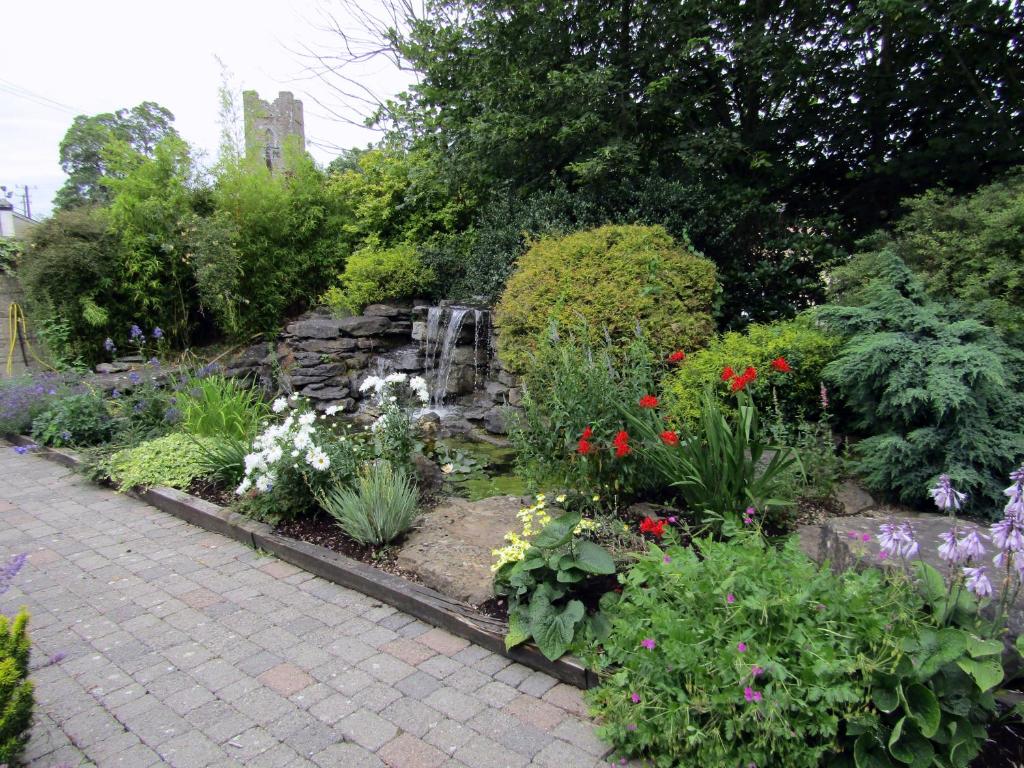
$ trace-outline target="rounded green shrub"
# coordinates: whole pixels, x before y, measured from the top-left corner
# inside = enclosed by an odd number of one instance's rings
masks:
[[[338,278],[338,284],[329,288],[322,300],[335,311],[343,313],[359,313],[367,305],[388,300],[408,298],[426,292],[434,281],[434,272],[422,263],[414,245],[404,243],[386,249],[377,245],[369,245],[356,252],[349,258],[344,271]]]
[[[497,306],[495,321],[500,331],[498,343],[503,362],[514,370],[524,371],[539,336],[553,319],[561,329],[586,331],[594,341],[606,334],[616,340],[634,335],[638,326],[657,353],[666,354],[676,349],[693,349],[706,343],[713,330],[711,308],[716,286],[716,273],[714,265],[685,246],[676,243],[661,226],[604,226],[561,237],[542,238],[523,255]]]
[[[723,368],[730,367],[740,374],[751,365],[759,375],[745,388],[763,410],[772,404],[772,388],[784,414],[793,417],[800,415],[810,419],[820,408],[820,386],[823,368],[837,356],[842,343],[839,336],[829,334],[815,326],[809,316],[803,315],[794,319],[750,326],[743,332],[730,332],[715,338],[707,347],[690,355],[663,382],[663,406],[670,421],[676,424],[693,424],[700,415],[703,392],[709,386],[719,386],[724,396],[730,389],[722,383]],[[783,357],[791,369],[787,374],[773,370],[772,361]]]
[[[0,765],[17,765],[19,757],[28,741],[34,703],[33,696],[33,683],[28,679],[30,647],[27,631],[28,615],[23,609],[12,620],[0,613]]]

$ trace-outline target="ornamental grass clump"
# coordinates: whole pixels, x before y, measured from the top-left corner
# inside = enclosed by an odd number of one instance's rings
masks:
[[[603,723],[599,732],[622,756],[646,759],[660,768],[688,765],[717,768],[757,765],[816,768],[838,755],[845,720],[871,712],[870,685],[875,673],[895,670],[900,654],[900,639],[913,630],[915,600],[906,584],[889,584],[878,570],[836,574],[809,561],[793,539],[779,550],[755,534],[743,534],[729,543],[700,538],[692,548],[675,545],[674,534],[667,533],[664,546],[652,545],[631,570],[620,575],[621,597],[610,592],[601,603],[611,632],[588,656],[600,673],[601,684],[587,696]]]
[[[393,468],[387,461],[377,461],[366,464],[360,471],[353,488],[337,487],[331,488],[320,497],[321,506],[336,520],[340,528],[352,539],[364,545],[381,546],[395,541],[413,525],[418,512],[418,494],[415,486],[403,470]]]

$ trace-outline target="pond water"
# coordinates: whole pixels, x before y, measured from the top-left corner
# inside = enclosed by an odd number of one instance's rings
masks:
[[[465,497],[472,501],[499,495],[525,495],[529,489],[526,481],[514,473],[515,451],[510,447],[452,437],[438,440],[435,446],[435,459],[446,473],[446,480],[454,494]]]

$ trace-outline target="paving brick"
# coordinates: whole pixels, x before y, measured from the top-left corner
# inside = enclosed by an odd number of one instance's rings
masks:
[[[418,737],[422,737],[427,733],[444,718],[439,712],[421,702],[407,698],[400,698],[389,705],[381,712],[381,716],[398,726],[401,730],[406,731]]]
[[[381,650],[411,665],[416,666],[435,655],[436,651],[422,644],[406,638],[399,638],[384,645]]]
[[[582,690],[565,684],[557,684],[543,695],[544,700],[559,707],[576,716],[584,718],[587,714],[587,706],[583,699]]]
[[[425,699],[425,703],[453,719],[465,722],[471,718],[485,707],[481,701],[454,689],[448,688],[440,688]]]
[[[527,695],[520,695],[506,705],[505,709],[523,721],[531,724],[545,731],[551,731],[563,721],[567,715],[565,711],[546,702],[541,701]]]
[[[455,636],[442,629],[434,628],[417,637],[416,641],[438,652],[447,656],[453,656],[468,646],[469,644],[467,640]]]
[[[534,671],[517,686],[520,691],[526,694],[539,698],[558,683],[553,677],[538,671]]]
[[[456,750],[454,757],[465,764],[474,768],[520,768],[529,764],[529,759],[515,752],[511,752],[489,738],[478,735]]]
[[[347,740],[354,742],[373,753],[397,735],[398,729],[393,723],[371,712],[357,711],[340,721],[336,726]]]
[[[291,663],[282,663],[261,674],[258,679],[264,684],[283,697],[291,697],[314,683],[313,678],[304,671]]]
[[[312,762],[321,768],[379,768],[383,768],[384,764],[379,758],[359,745],[350,743],[342,743],[330,746],[319,753],[311,757]]]
[[[448,759],[444,753],[413,735],[406,732],[379,749],[378,756],[386,765],[392,768],[440,768]]]

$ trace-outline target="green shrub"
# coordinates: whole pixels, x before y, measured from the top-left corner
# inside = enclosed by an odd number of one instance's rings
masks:
[[[390,300],[407,298],[428,292],[434,280],[433,271],[423,265],[415,247],[410,244],[404,243],[386,249],[375,244],[368,245],[350,256],[344,272],[338,278],[338,285],[332,287],[324,294],[323,301],[338,313],[359,313],[366,305]]]
[[[108,441],[114,432],[114,422],[102,397],[92,392],[56,398],[32,421],[32,437],[41,444],[57,447],[66,446],[91,446]]]
[[[110,459],[110,477],[124,489],[140,487],[165,486],[184,490],[196,479],[203,476],[206,467],[204,463],[205,449],[210,445],[209,438],[198,438],[180,433],[172,433],[117,452]]]
[[[677,425],[692,423],[699,417],[703,392],[709,387],[720,383],[723,370],[728,366],[739,372],[752,365],[760,375],[746,388],[762,411],[772,405],[774,391],[783,414],[788,418],[794,419],[803,416],[813,419],[820,409],[820,386],[823,368],[838,354],[841,339],[816,327],[810,316],[802,315],[795,319],[765,324],[752,324],[742,332],[730,332],[717,337],[704,349],[695,351],[662,382],[662,393],[668,420]],[[780,357],[785,358],[792,371],[782,376],[772,374],[771,362]]]
[[[836,574],[809,561],[792,538],[780,551],[755,534],[725,543],[698,539],[696,549],[668,544],[663,550],[655,546],[619,579],[623,589],[620,600],[610,594],[601,601],[612,632],[590,659],[601,669],[601,685],[587,695],[602,723],[599,733],[625,755],[647,758],[661,768],[687,765],[720,768],[754,765],[818,768],[837,752],[843,722],[855,714],[870,713],[870,678],[876,670],[893,670],[901,654],[900,641],[912,620],[914,603],[904,586],[887,584],[878,570]]]
[[[940,301],[955,299],[959,302],[958,310],[1004,331],[1019,345],[1024,345],[1024,169],[1020,169],[1003,180],[981,188],[971,195],[958,197],[938,188],[902,203],[910,210],[896,223],[895,249],[910,267],[922,275],[928,292]]]
[[[392,469],[390,462],[377,461],[368,464],[359,472],[354,488],[334,487],[321,497],[321,505],[337,522],[339,526],[349,537],[362,544],[378,546],[390,543],[402,535],[412,526],[417,514],[418,493],[414,485],[404,471]]]
[[[218,373],[205,376],[193,376],[183,381],[176,398],[176,406],[181,415],[180,427],[190,434],[209,437],[227,437],[250,441],[255,435],[259,425],[269,412],[257,391],[233,379],[228,379]]]
[[[12,620],[0,613],[0,765],[18,766],[19,757],[28,741],[33,707],[33,684],[28,678],[28,667],[30,648],[27,632],[28,614],[22,610]]]
[[[833,383],[851,417],[851,427],[865,437],[854,445],[852,468],[861,475],[869,489],[918,506],[926,499],[921,489],[933,486],[936,476],[947,472],[956,484],[991,509],[1001,498],[1003,468],[1019,463],[1024,442],[1020,419],[1024,407],[1022,354],[1005,344],[994,331],[975,320],[958,318],[928,296],[920,280],[891,249],[866,255],[873,278],[849,294],[846,306],[824,306],[818,311],[821,322],[846,339],[837,358],[825,368],[825,377]]]
[[[47,408],[55,399],[63,396],[67,393],[61,377],[47,373],[41,374],[28,374],[8,379],[0,379],[0,433],[8,433],[25,434],[31,429],[33,419]]]
[[[614,455],[613,438],[624,426],[623,405],[635,406],[643,395],[654,391],[656,372],[653,353],[641,338],[621,345],[591,342],[586,336],[560,335],[553,329],[538,340],[523,378],[522,410],[509,419],[509,436],[515,448],[520,473],[537,484],[570,487],[588,495],[628,496],[650,487],[656,477],[635,454],[624,461]],[[580,452],[580,439],[588,428],[587,450]]]
[[[540,333],[545,330],[551,318],[557,319],[560,330],[585,328],[594,340],[606,335],[615,340],[633,336],[638,325],[658,355],[678,349],[692,350],[705,344],[712,332],[711,308],[716,288],[714,265],[685,246],[677,245],[661,227],[607,226],[566,236],[542,238],[522,257],[496,308],[495,322],[500,332],[497,342],[503,361],[514,370],[525,370]]]

